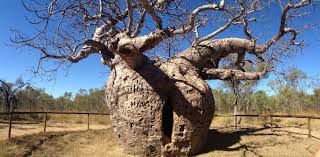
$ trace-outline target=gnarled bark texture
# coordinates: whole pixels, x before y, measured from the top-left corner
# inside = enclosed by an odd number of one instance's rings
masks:
[[[106,90],[106,95],[107,103],[110,109],[114,130],[121,146],[122,146],[127,153],[149,156],[160,156],[158,155],[171,156],[190,155],[198,153],[205,143],[210,124],[213,117],[214,103],[214,99],[209,87],[205,81],[201,79],[196,68],[186,60],[179,58],[174,58],[163,64],[157,66],[145,57],[143,57],[143,66],[134,70],[126,64],[117,64],[113,69],[107,83]],[[116,56],[117,60],[122,58]]]

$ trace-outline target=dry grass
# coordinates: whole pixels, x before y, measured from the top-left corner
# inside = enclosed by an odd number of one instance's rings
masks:
[[[208,143],[203,151],[197,156],[202,157],[224,156],[229,157],[255,156],[272,157],[305,157],[312,156],[320,146],[320,120],[312,120],[313,130],[312,134],[318,138],[308,139],[306,126],[307,122],[305,119],[273,119],[278,126],[272,131],[268,128],[262,127],[266,119],[242,118],[240,128],[235,130],[233,126],[233,118],[220,118],[216,117],[212,124],[208,139]],[[59,132],[43,133],[22,136],[0,141],[0,155],[5,157],[29,155],[37,157],[42,156],[59,157],[57,156],[76,157],[84,157],[89,156],[98,157],[100,156],[125,157],[130,155],[123,154],[114,137],[109,124],[109,128],[101,130]],[[69,122],[66,122],[67,125],[80,125]]]
[[[315,153],[316,150],[320,148],[320,141],[316,139],[307,139],[305,135],[298,134],[292,132],[299,132],[299,130],[295,129],[292,131],[285,129],[277,129],[273,132],[270,131],[270,129],[256,128],[250,129],[240,129],[236,131],[214,130],[211,133],[209,137],[209,142],[205,150],[199,157],[210,157],[214,156],[235,157],[256,157],[254,156],[263,157],[308,157]]]
[[[56,123],[79,123],[77,124],[87,123],[87,115],[71,115],[73,114],[67,115],[63,115],[53,114],[48,116],[49,122]],[[103,115],[91,115],[89,116],[90,120],[90,123],[95,124],[111,124],[111,121],[109,116]]]
[[[121,150],[117,145],[113,137],[110,128],[105,130],[76,131],[72,132],[46,133],[47,134],[41,133],[32,135],[24,136],[13,138],[9,140],[0,141],[0,148],[1,146],[0,155],[2,157],[31,156],[36,157],[44,157],[48,156],[53,157],[62,157],[60,156],[69,157],[84,157],[88,156],[93,157],[106,156],[110,156],[129,157],[129,155],[123,154]]]
[[[202,157],[221,156],[233,157],[236,156],[248,156],[279,157],[277,156],[286,157],[308,157],[315,153],[317,149],[320,150],[320,120],[311,120],[312,132],[313,138],[308,140],[307,119],[285,118],[273,118],[273,131],[269,128],[270,124],[270,119],[261,117],[259,118],[241,118],[240,124],[238,124],[239,129],[235,131],[234,126],[233,118],[215,117],[211,126],[213,129],[209,135],[209,142],[206,149],[203,154],[198,155]]]
[[[41,133],[32,135],[28,135],[17,137],[12,138],[9,140],[4,140],[0,141],[0,148],[1,148],[0,152],[0,156],[3,157],[10,157],[27,156],[31,154],[34,150],[38,149],[41,144],[46,141],[55,137],[64,135],[67,133],[61,132],[59,133]]]
[[[303,135],[288,132],[291,130],[285,129],[278,129],[274,132],[271,132],[270,129],[258,128],[253,128],[251,129],[240,129],[236,131],[232,129],[225,129],[211,130],[208,139],[208,143],[202,153],[197,156],[202,157],[224,156],[227,157],[257,156],[270,157],[304,157],[311,156],[320,146],[320,141],[315,139],[308,139]],[[52,157],[58,157],[62,156],[67,157],[84,157],[88,156],[97,157],[104,156],[121,157],[125,157],[130,155],[123,154],[116,141],[114,138],[111,128],[103,130],[77,131],[73,132],[45,133],[18,137],[3,141],[0,141],[0,147],[3,148],[0,152],[0,156],[6,157],[21,156],[28,154],[35,157],[45,156]],[[299,129],[293,129],[293,131],[299,131]]]
[[[85,132],[84,131],[80,132],[71,133],[66,135],[55,138],[45,143],[36,151],[31,156],[38,157],[42,157],[46,156],[55,157],[62,157],[60,156],[69,157],[88,157],[86,156],[94,157],[111,156],[126,157],[129,155],[124,154],[118,146],[113,136],[111,128],[106,130],[97,130]]]
[[[59,117],[59,115],[52,115],[54,116],[50,116],[48,121],[47,122],[47,128],[46,130],[50,132],[72,131],[83,130],[87,130],[87,115],[64,115]],[[44,128],[44,124],[43,122],[41,123],[29,121],[14,121],[12,127],[12,134],[11,132],[12,137],[20,136],[30,134],[38,133],[43,132]],[[111,120],[109,116],[102,116],[98,115],[98,116],[94,115],[96,116],[90,116],[90,129],[105,129],[110,127],[111,125]],[[0,140],[2,140],[7,139],[8,135],[8,124],[6,123],[0,123]]]

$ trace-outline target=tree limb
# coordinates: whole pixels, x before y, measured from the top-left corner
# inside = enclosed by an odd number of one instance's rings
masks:
[[[224,6],[224,0],[221,0],[219,5],[216,4],[204,5],[197,8],[189,15],[188,24],[179,29],[174,30],[173,33],[174,34],[184,34],[189,32],[194,28],[195,24],[195,19],[197,14],[203,11],[210,10],[223,10]]]
[[[233,17],[224,25],[215,31],[207,35],[206,36],[195,41],[195,44],[202,43],[200,42],[208,40],[210,39],[222,32],[226,30],[234,21],[241,17],[243,13],[238,14],[237,16]]]
[[[205,71],[205,79],[212,80],[216,79],[223,80],[257,80],[261,78],[266,74],[269,72],[274,70],[275,69],[271,69],[265,70],[261,72],[244,72],[240,70],[230,69],[210,69]]]
[[[153,7],[148,4],[148,0],[139,0],[140,3],[147,12],[151,14],[152,18],[156,23],[157,27],[160,29],[162,29],[162,21],[161,19],[157,14]]]
[[[297,31],[296,31],[292,28],[286,28],[287,24],[287,16],[288,12],[292,9],[295,9],[303,7],[311,3],[311,0],[301,0],[299,3],[293,4],[289,1],[282,11],[281,16],[279,28],[277,33],[268,41],[264,44],[259,46],[255,51],[255,53],[263,53],[267,51],[272,45],[281,39],[284,35],[288,33],[292,33],[293,37],[292,38],[291,43],[294,43],[295,38],[296,40]]]
[[[268,51],[269,48],[283,37],[287,33],[291,33],[292,35],[291,41],[292,45],[299,45],[299,43],[294,43],[298,32],[291,28],[287,28],[286,24],[287,14],[290,9],[294,9],[302,7],[310,3],[310,0],[302,0],[296,4],[288,3],[285,7],[281,14],[280,26],[278,32],[268,41],[265,44],[259,45],[256,44],[256,40],[252,40],[237,38],[230,38],[220,39],[209,41],[204,41],[199,44],[192,47],[177,55],[185,58],[190,61],[191,61],[200,65],[207,61],[209,59],[213,59],[215,63],[219,63],[219,60],[231,54],[238,54],[237,64],[241,63],[244,58],[245,52],[247,52],[254,55],[263,62],[262,54]],[[247,31],[249,38],[253,38],[251,34]],[[247,24],[244,25],[247,27]]]
[[[127,32],[131,32],[131,29],[132,31],[134,21],[133,20],[133,14],[132,1],[130,0],[126,0],[127,4],[128,12],[128,19],[129,17],[128,22],[129,23],[127,28]]]
[[[114,54],[107,50],[109,49],[102,43],[94,40],[87,40],[85,43],[85,44],[79,52],[69,57],[68,56],[68,60],[72,62],[72,63],[76,63],[81,60],[88,57],[90,54],[99,52],[100,51],[102,55],[105,55],[109,57],[110,58],[114,58]]]
[[[140,32],[144,24],[145,18],[147,12],[145,9],[142,13],[142,14],[139,21],[138,22],[138,23],[134,32],[133,32],[131,37],[136,37]]]

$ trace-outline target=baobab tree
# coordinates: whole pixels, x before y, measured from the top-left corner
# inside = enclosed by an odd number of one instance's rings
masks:
[[[30,0],[26,2],[22,1],[25,8],[32,14],[27,20],[38,28],[38,33],[33,36],[29,36],[16,30],[11,40],[21,47],[25,46],[34,48],[40,52],[39,64],[35,68],[36,72],[50,72],[55,71],[65,63],[76,63],[94,54],[100,54],[102,63],[112,69],[105,87],[106,102],[110,110],[114,131],[121,147],[128,153],[149,156],[155,156],[159,155],[168,156],[193,155],[199,152],[206,141],[208,130],[214,114],[214,98],[206,80],[254,80],[273,70],[272,61],[279,56],[270,50],[276,43],[281,42],[281,46],[286,49],[296,46],[302,46],[301,42],[296,41],[298,33],[302,32],[291,25],[292,19],[306,15],[298,9],[310,4],[311,0],[290,1],[286,2],[280,1],[249,0],[227,1],[223,0],[216,2],[209,0],[192,1],[174,0],[55,0],[47,1]],[[259,40],[250,30],[260,19],[258,13],[266,8],[276,7],[276,3],[280,3],[281,9],[276,33],[269,40]],[[166,60],[150,58],[147,53],[153,50],[159,51],[158,46],[167,41],[177,41],[182,38],[191,41],[189,47]],[[232,27],[237,27],[244,34],[243,38],[232,37],[220,39],[216,37]],[[241,67],[248,61],[258,64],[262,62],[266,65],[262,71],[246,72]],[[231,68],[221,68],[221,60],[230,55],[238,55]],[[216,21],[222,26],[216,28],[209,24]]]

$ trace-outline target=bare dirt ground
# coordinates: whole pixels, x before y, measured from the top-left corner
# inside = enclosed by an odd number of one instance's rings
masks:
[[[54,115],[50,116],[50,120],[47,121],[47,124],[46,131],[49,132],[74,131],[87,130],[88,128],[87,119],[87,115],[69,115],[65,116],[57,115]],[[12,129],[11,133],[11,137],[13,137],[32,134],[36,133],[40,133],[44,131],[44,122],[42,121],[38,122],[32,121],[13,121]],[[91,115],[90,120],[89,128],[94,130],[99,129],[106,129],[110,127],[111,122],[109,117],[101,116],[92,116]],[[0,140],[4,140],[8,138],[8,121],[4,120],[0,120]]]
[[[20,124],[22,123],[18,124],[13,124],[12,129],[11,137],[15,137],[24,135],[28,135],[36,133],[40,133],[44,131],[44,124],[42,123],[28,123]],[[48,123],[46,131],[49,132],[55,132],[70,131],[74,131],[87,130],[87,124],[59,123]],[[0,140],[4,140],[8,138],[8,124],[0,123]],[[110,125],[92,124],[91,123],[90,128],[91,129],[95,129],[93,130],[100,129],[106,129],[110,127]]]
[[[266,120],[242,119],[241,121],[240,128],[236,129],[232,126],[232,118],[215,118],[210,130],[208,139],[208,143],[202,152],[197,156],[202,157],[224,156],[229,157],[242,157],[246,156],[251,157],[279,157],[311,157],[320,147],[320,121],[312,120],[312,134],[314,138],[308,140],[306,125],[307,121],[302,119],[301,120],[293,119],[275,119],[275,124],[272,132],[268,125],[263,123]],[[58,157],[62,156],[69,157],[84,157],[88,156],[97,157],[104,156],[121,157],[125,157],[130,155],[123,154],[116,141],[113,136],[113,133],[110,125],[104,125],[108,127],[101,130],[95,130],[85,131],[86,127],[80,125],[81,131],[64,131],[44,133],[40,133],[29,135],[18,136],[8,140],[0,140],[0,156],[35,156],[33,157],[43,156]],[[70,128],[75,129],[76,125],[69,124]],[[43,125],[41,125],[40,131]]]

